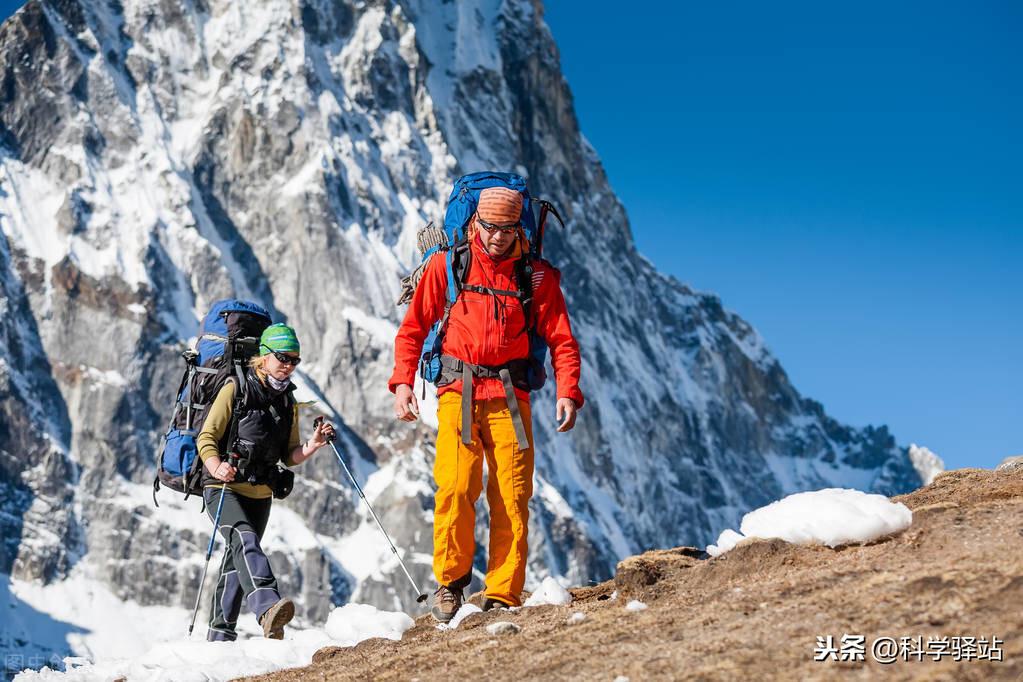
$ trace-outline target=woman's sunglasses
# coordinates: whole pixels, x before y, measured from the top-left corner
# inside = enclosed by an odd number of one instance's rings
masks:
[[[503,225],[498,225],[487,222],[477,215],[477,221],[481,227],[489,233],[499,231],[503,234],[512,234],[518,230],[521,224],[519,222]]]
[[[267,349],[281,363],[289,365],[296,366],[302,361],[300,357],[286,355],[273,350],[264,345],[262,347]]]

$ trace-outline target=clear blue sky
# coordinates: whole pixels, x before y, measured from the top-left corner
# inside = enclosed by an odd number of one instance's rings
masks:
[[[556,38],[583,132],[599,152],[614,188],[628,210],[639,249],[660,268],[699,289],[719,293],[725,305],[756,325],[801,392],[822,402],[831,415],[852,425],[888,424],[900,443],[927,445],[952,467],[996,465],[1004,456],[1023,453],[1023,103],[1023,5],[1013,2],[894,2],[832,3],[694,2],[645,4],[549,0],[545,16]]]
[[[594,144],[630,216],[639,248],[660,268],[699,289],[719,293],[726,305],[757,326],[802,393],[821,401],[833,416],[855,425],[888,423],[901,443],[917,442],[936,451],[950,467],[996,465],[1004,456],[1023,453],[1023,198],[1023,5],[1015,2],[863,2],[854,4],[726,2],[643,3],[549,0],[545,15],[557,41],[584,134]],[[20,3],[0,0],[0,16],[7,17]]]

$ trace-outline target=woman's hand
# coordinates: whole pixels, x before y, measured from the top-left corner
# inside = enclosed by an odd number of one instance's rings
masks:
[[[237,470],[229,462],[220,460],[218,457],[210,457],[205,463],[206,468],[212,477],[218,480],[226,483],[234,480]]]
[[[331,423],[323,420],[317,420],[315,424],[314,432],[309,442],[316,449],[323,447],[336,438],[336,434],[335,429]]]
[[[312,436],[303,444],[298,445],[292,452],[290,456],[291,463],[288,466],[298,465],[305,461],[323,447],[336,438],[336,433],[335,429],[331,423],[324,421],[322,417],[317,417],[314,421],[314,431]]]

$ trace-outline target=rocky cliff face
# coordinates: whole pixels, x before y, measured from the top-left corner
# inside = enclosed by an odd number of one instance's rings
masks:
[[[303,415],[303,431],[320,411],[344,425],[343,449],[421,584],[430,584],[432,430],[430,419],[411,428],[392,419],[386,381],[391,369],[399,277],[413,267],[416,228],[441,216],[451,181],[461,173],[491,168],[527,174],[533,191],[560,206],[568,228],[549,230],[547,254],[563,271],[563,283],[583,352],[586,405],[576,431],[555,435],[551,388],[535,397],[538,475],[531,524],[531,578],[557,574],[575,583],[609,577],[620,558],[651,547],[707,543],[744,512],[796,490],[838,485],[892,494],[918,487],[921,476],[885,428],[851,429],[797,392],[755,331],[713,297],[659,273],[636,251],[627,219],[593,150],[581,135],[540,3],[521,0],[467,2],[283,0],[244,4],[225,0],[32,0],[0,28],[0,484],[2,495],[0,572],[49,581],[80,569],[109,584],[125,599],[191,606],[207,529],[197,507],[153,510],[148,497],[155,452],[180,371],[179,353],[211,301],[231,295],[258,300],[298,329],[303,341],[302,392],[319,403]],[[351,599],[412,609],[413,595],[328,451],[302,467],[296,493],[274,515],[288,529],[267,541],[285,588],[302,598],[305,618],[322,621],[329,604]]]

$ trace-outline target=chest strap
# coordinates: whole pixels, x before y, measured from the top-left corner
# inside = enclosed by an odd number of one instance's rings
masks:
[[[487,295],[493,295],[506,296],[520,299],[524,298],[522,292],[480,286],[467,284],[462,284],[462,290]]]
[[[529,363],[525,360],[512,361],[504,365],[494,367],[473,364],[445,354],[441,356],[442,377],[437,385],[446,385],[458,378],[462,380],[461,399],[461,441],[468,446],[472,441],[473,381],[474,377],[489,378],[499,378],[504,388],[506,400],[513,423],[518,449],[525,450],[529,448],[529,443],[515,391],[515,382],[511,376],[514,370],[517,379],[524,379]]]
[[[506,290],[474,285],[462,284],[462,290],[489,296],[493,299],[494,313],[495,322],[504,319],[506,305],[500,297],[509,297],[519,300],[525,311],[528,301],[523,293],[519,291]]]

